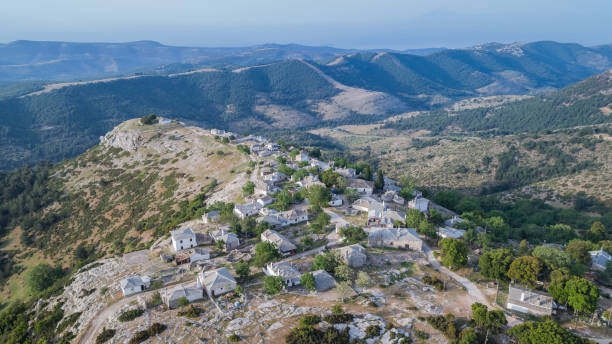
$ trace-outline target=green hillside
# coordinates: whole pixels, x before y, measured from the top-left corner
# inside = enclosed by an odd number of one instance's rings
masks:
[[[515,133],[527,131],[536,131],[610,122],[612,118],[612,72],[608,71],[602,74],[594,76],[576,84],[555,92],[516,102],[512,102],[493,107],[484,107],[456,112],[441,110],[424,115],[407,118],[385,124],[385,128],[393,128],[403,130],[411,130],[426,129],[435,134],[460,131],[468,132],[481,131],[491,131],[491,133]]]

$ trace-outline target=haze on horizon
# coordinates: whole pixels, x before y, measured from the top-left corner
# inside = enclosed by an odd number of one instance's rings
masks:
[[[362,0],[310,1],[289,1],[261,0],[256,2],[244,0],[209,1],[197,0],[154,1],[136,0],[93,0],[85,2],[74,0],[57,0],[51,3],[45,0],[4,3],[0,16],[0,43],[21,40],[91,42],[122,42],[142,40],[155,40],[167,45],[190,46],[241,46],[268,43],[295,43],[309,45],[325,45],[343,48],[383,48],[400,49],[438,47],[456,48],[489,42],[504,42],[550,40],[579,43],[587,46],[610,43],[612,2],[604,0],[544,0],[538,1],[518,0],[510,2],[485,0],[458,1],[454,0],[406,1],[381,0],[376,2]]]

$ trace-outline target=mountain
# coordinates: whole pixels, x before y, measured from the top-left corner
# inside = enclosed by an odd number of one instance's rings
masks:
[[[537,131],[603,123],[612,122],[612,70],[593,76],[575,84],[554,92],[514,102],[509,102],[499,105],[485,106],[467,110],[458,111],[447,109],[386,123],[384,127],[393,129],[408,130],[428,129],[435,134],[449,132],[477,132],[488,131],[506,133],[515,133],[529,131]]]
[[[27,93],[35,85],[24,84],[17,88],[8,88],[7,95],[0,99],[0,167],[8,169],[48,159],[54,161],[75,156],[98,142],[98,138],[124,120],[153,113],[206,127],[218,127],[243,132],[265,131],[269,133],[336,124],[371,123],[398,113],[415,110],[431,110],[460,99],[486,95],[539,92],[565,86],[612,67],[607,47],[586,48],[579,45],[550,42],[537,42],[526,44],[492,44],[464,49],[445,50],[424,56],[384,52],[359,52],[317,61],[298,59],[285,59],[260,65],[236,68],[225,65],[217,68],[202,66],[186,71],[181,68],[175,73],[156,75],[134,75],[109,79],[45,85],[42,89]],[[267,46],[262,49],[278,58],[285,46]],[[459,121],[443,114],[440,123]],[[566,122],[573,125],[588,122],[589,118]],[[402,124],[406,128],[419,125],[409,121]],[[605,117],[595,116],[591,120],[604,121]],[[426,120],[429,126],[435,126],[435,121]],[[410,121],[423,121],[424,116]],[[544,121],[533,128],[542,127]]]
[[[167,71],[181,71],[191,68],[195,65],[217,65],[221,64],[248,65],[264,63],[290,58],[303,58],[311,60],[325,59],[338,54],[343,54],[352,51],[328,47],[315,47],[292,44],[283,45],[269,44],[246,47],[211,48],[201,47],[177,47],[164,45],[153,41],[143,41],[123,43],[80,43],[58,42],[17,41],[6,44],[0,44],[0,82],[34,80],[57,80],[65,81],[113,76],[136,72]],[[174,65],[169,67],[158,67],[162,65]]]

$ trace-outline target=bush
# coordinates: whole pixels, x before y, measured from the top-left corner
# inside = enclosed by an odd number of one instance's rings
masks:
[[[299,326],[303,327],[308,326],[312,326],[317,324],[321,322],[321,318],[317,315],[312,314],[310,315],[306,315],[302,317],[299,321]]]
[[[154,124],[158,123],[158,119],[156,115],[155,114],[152,114],[145,116],[140,119],[141,124],[146,125]]]
[[[116,331],[115,329],[109,329],[103,328],[103,329],[98,335],[96,338],[96,344],[101,344],[106,342],[112,338],[115,335]]]
[[[278,276],[266,276],[264,279],[264,290],[267,294],[272,295],[278,294],[280,291],[284,289],[285,285],[284,281],[283,281],[282,277]]]
[[[367,339],[374,338],[379,336],[381,332],[381,327],[377,325],[369,325],[366,329],[366,334],[365,339]]]
[[[178,312],[178,315],[183,316],[185,316],[189,318],[198,318],[203,311],[203,309],[199,307],[191,305],[187,310]]]
[[[228,337],[228,341],[233,342],[239,342],[241,340],[240,336],[237,335],[237,334],[233,334]]]
[[[446,316],[440,315],[427,318],[427,322],[434,328],[442,332],[448,338],[452,340],[456,338],[457,334],[457,330],[455,324],[455,317],[451,314],[447,314]]]
[[[344,313],[340,313],[342,314],[333,314],[324,316],[323,320],[331,324],[335,324],[346,323],[350,322],[354,319],[352,314]]]
[[[442,291],[444,286],[443,282],[439,279],[434,277],[428,276],[430,275],[425,275],[423,278],[423,282],[426,284],[434,286],[438,291]]]
[[[119,321],[124,322],[130,321],[144,314],[144,310],[139,308],[138,309],[134,309],[126,311],[120,314],[118,318]]]
[[[141,343],[154,336],[163,332],[167,327],[166,325],[158,323],[154,323],[146,330],[140,331],[138,332],[130,339],[129,344],[137,344]]]
[[[161,296],[159,292],[155,292],[151,297],[146,303],[147,308],[152,308],[161,305],[163,301],[162,302]]]

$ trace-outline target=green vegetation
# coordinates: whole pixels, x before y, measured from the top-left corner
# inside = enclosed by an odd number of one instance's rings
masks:
[[[280,253],[272,243],[268,242],[259,242],[255,247],[255,254],[253,260],[254,265],[259,267],[263,267],[265,265],[269,262],[277,258],[280,258]]]
[[[42,292],[51,286],[65,274],[59,266],[54,268],[46,263],[41,263],[30,270],[27,275],[26,279],[26,283],[31,292],[36,294]]]
[[[452,269],[457,269],[462,267],[467,264],[467,256],[469,249],[463,241],[459,239],[445,238],[440,241],[441,251],[442,263]]]
[[[311,272],[307,272],[301,275],[300,282],[302,286],[311,291],[315,291],[316,290],[315,285],[315,281],[314,277]]]
[[[457,336],[457,330],[455,322],[455,317],[451,313],[446,315],[441,315],[429,317],[427,318],[427,322],[434,328],[443,333],[450,341],[454,341]]]
[[[265,276],[264,281],[264,292],[270,295],[275,295],[281,292],[285,287],[285,283],[282,278],[281,276]]]
[[[128,343],[131,344],[137,344],[141,343],[145,341],[149,338],[157,335],[161,333],[166,330],[167,326],[163,324],[158,323],[154,323],[146,330],[140,331],[135,333]]]
[[[159,120],[155,114],[151,114],[140,118],[140,123],[144,125],[149,125],[156,124],[160,121]]]
[[[103,330],[97,335],[96,340],[96,344],[102,344],[110,340],[115,335],[116,331],[115,329],[109,329],[103,328]]]
[[[571,332],[567,329],[561,326],[554,321],[550,320],[546,320],[542,322],[527,322],[515,326],[508,330],[508,334],[517,340],[521,344],[555,344],[559,343],[576,344],[587,344],[588,341],[582,339]]]
[[[480,303],[475,303],[471,305],[473,320],[477,327],[482,330],[486,331],[484,344],[488,342],[489,333],[495,333],[499,332],[502,326],[507,324],[507,320],[502,310],[488,310],[487,306]]]
[[[340,230],[340,236],[342,236],[347,244],[355,244],[360,242],[366,239],[367,235],[364,230],[360,227],[354,226],[350,226],[348,227],[342,227]]]
[[[499,280],[507,280],[507,274],[514,257],[512,251],[508,249],[495,249],[497,250],[486,251],[479,259],[479,266],[481,270],[481,274],[489,278]]]
[[[144,314],[144,310],[139,308],[138,309],[134,309],[125,311],[119,315],[117,319],[122,322],[125,322],[133,320],[143,315]]]

